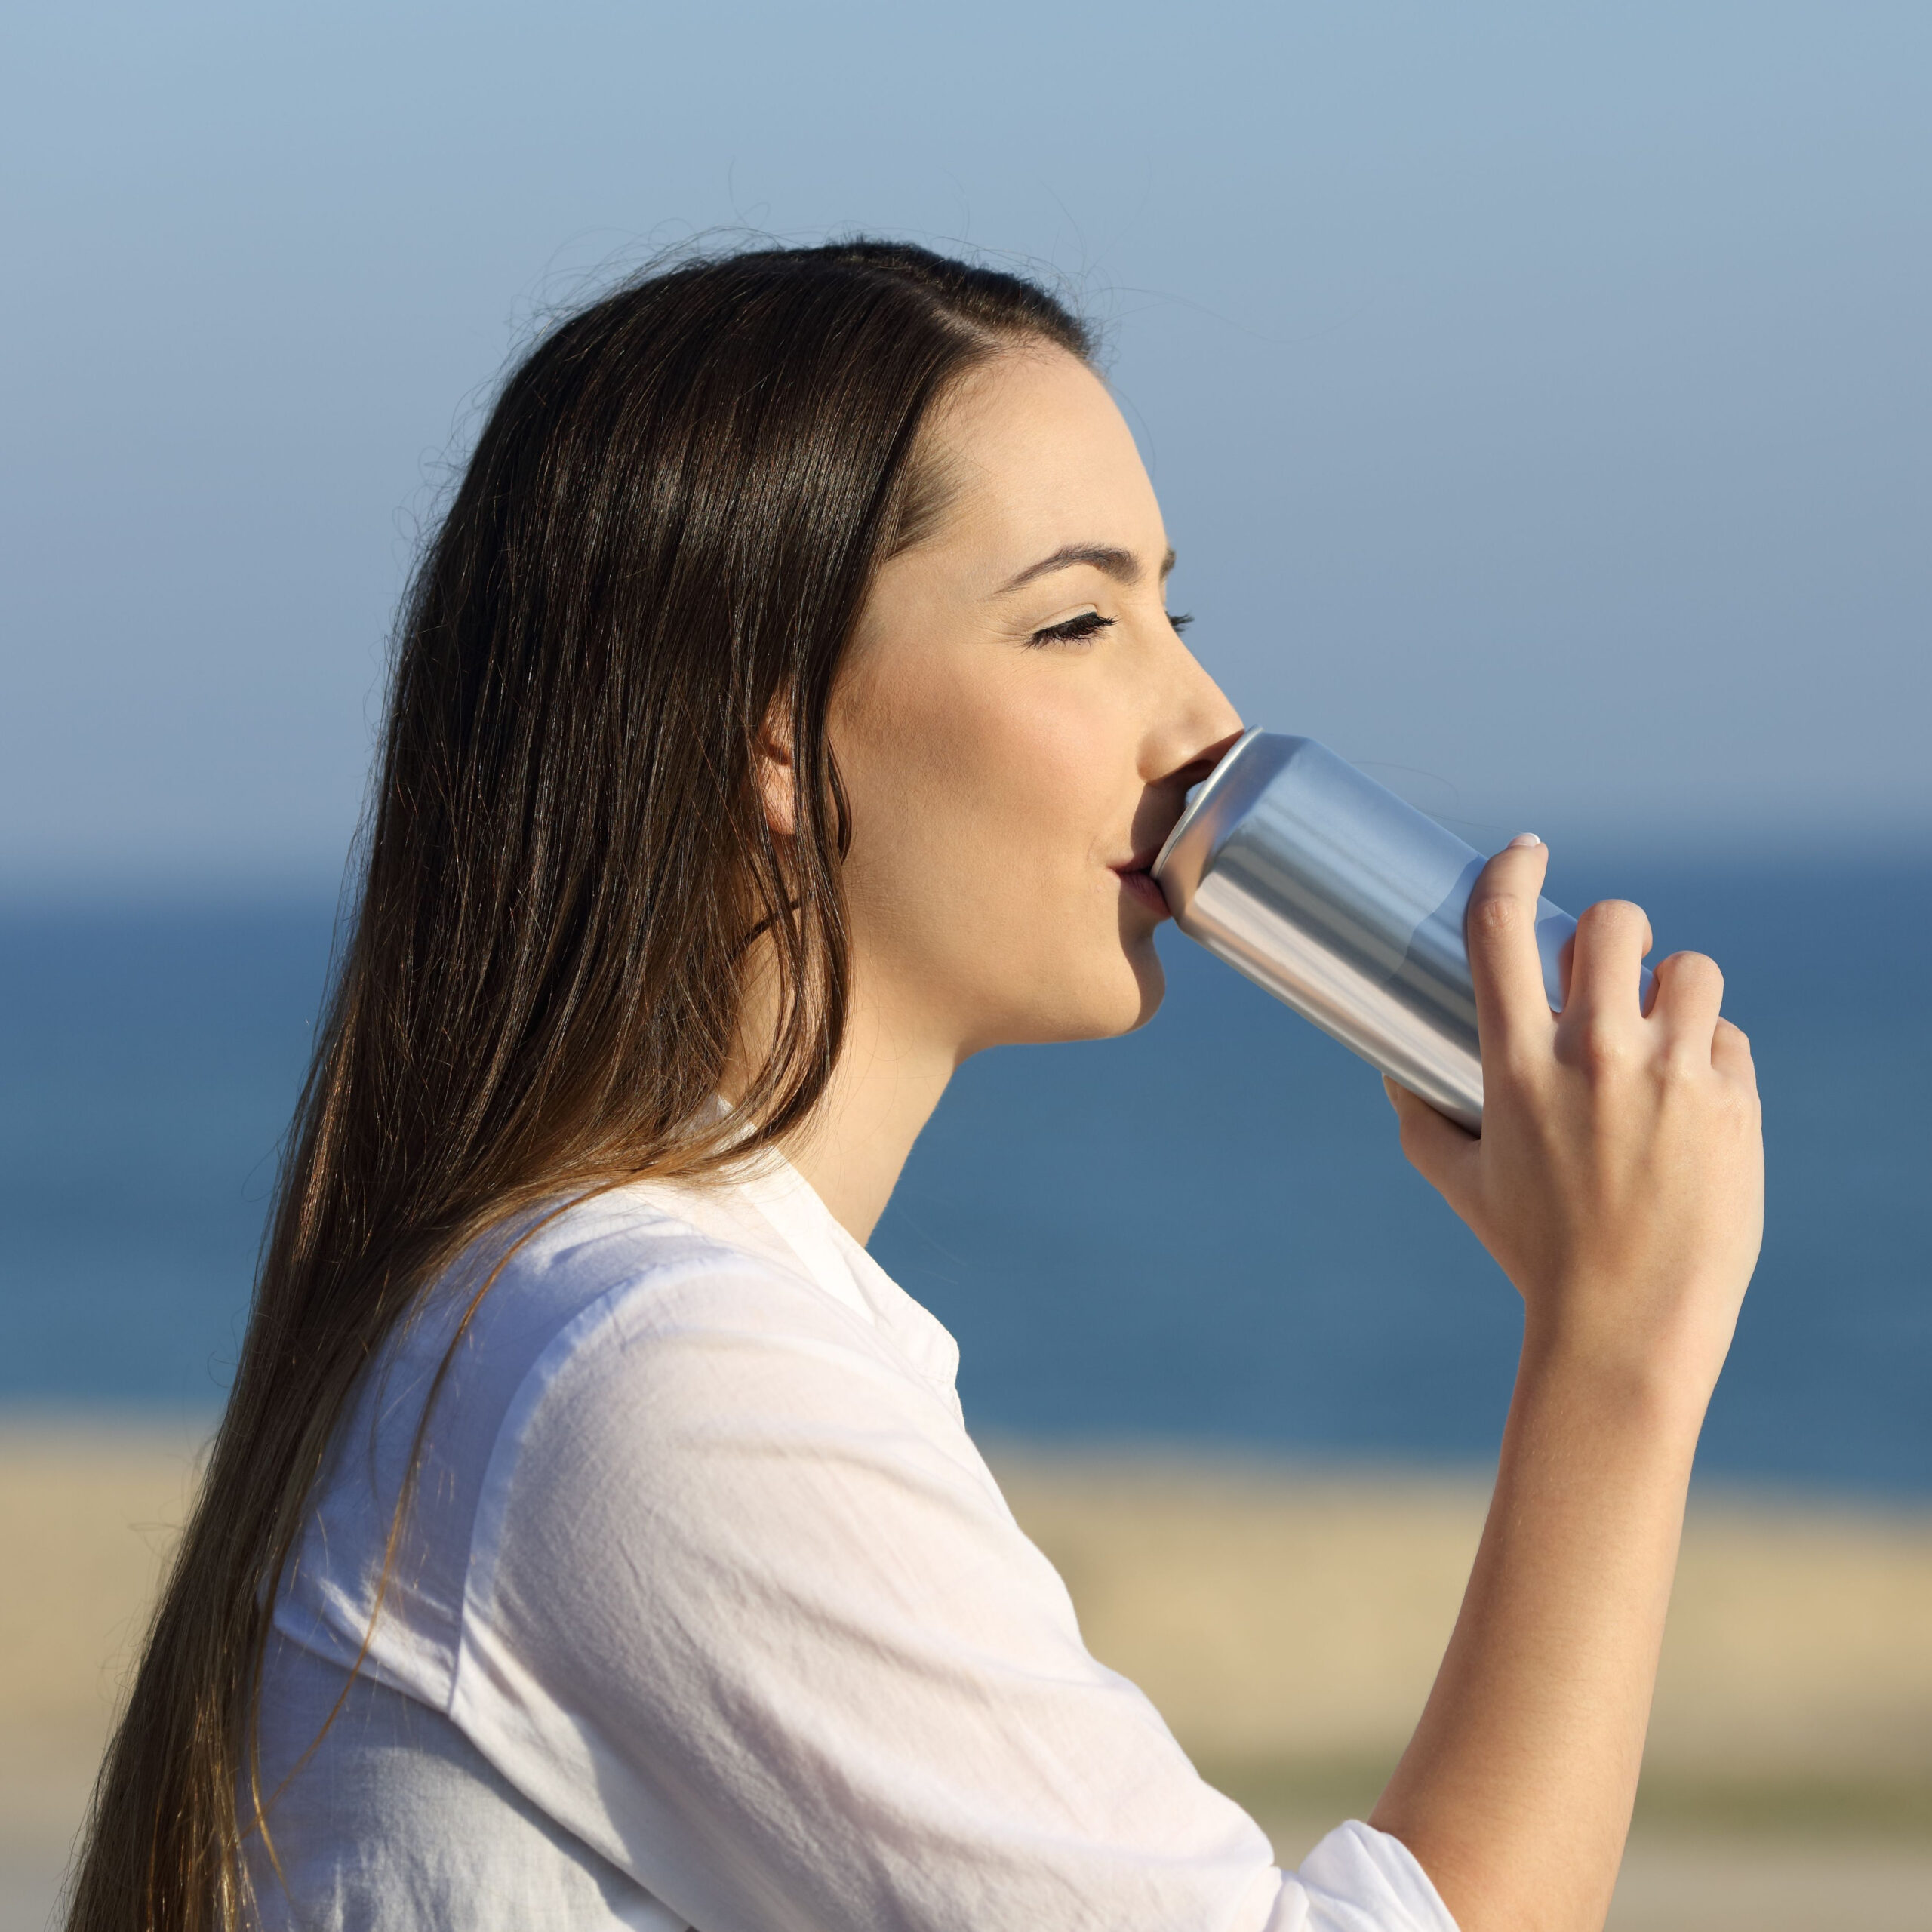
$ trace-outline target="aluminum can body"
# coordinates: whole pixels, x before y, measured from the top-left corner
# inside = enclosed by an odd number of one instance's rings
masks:
[[[1485,859],[1464,841],[1312,739],[1251,731],[1195,792],[1152,869],[1181,930],[1378,1069],[1470,1129],[1479,1129],[1484,1099],[1476,1009],[1463,929],[1469,895]],[[1551,1007],[1561,1005],[1561,954],[1576,921],[1548,900],[1540,900],[1536,931]]]

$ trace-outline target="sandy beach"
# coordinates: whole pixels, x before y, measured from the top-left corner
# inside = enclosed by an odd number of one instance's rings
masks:
[[[1611,1924],[1621,1932],[1800,1932],[1925,1927],[1932,1892],[1932,1512],[1710,1491],[1698,1496],[1687,1535],[1632,1845]],[[993,1457],[1018,1515],[1066,1577],[1095,1654],[1145,1687],[1205,1773],[1251,1807],[1290,1863],[1338,1817],[1366,1809],[1415,1719],[1450,1626],[1482,1517],[1478,1479],[1395,1471],[1337,1471],[1134,1451],[1057,1454],[1009,1444]],[[0,1574],[0,1932],[45,1927],[132,1647],[194,1478],[195,1432],[91,1417],[18,1417],[0,1425],[0,1537],[15,1558]]]

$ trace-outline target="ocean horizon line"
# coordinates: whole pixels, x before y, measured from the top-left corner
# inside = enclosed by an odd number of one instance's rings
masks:
[[[1887,866],[1932,865],[1932,817],[1920,822],[1884,817],[1779,820],[1703,814],[1694,810],[1637,820],[1535,812],[1524,812],[1525,824],[1549,844],[1557,866],[1614,860],[1678,868],[1724,865],[1756,869],[1829,865],[1835,861]],[[103,907],[134,910],[170,906],[223,909],[269,904],[308,906],[339,899],[354,878],[349,848],[336,858],[318,854],[175,866],[141,853],[73,857],[50,864],[42,854],[26,860],[0,856],[0,918]],[[1521,826],[1438,811],[1429,814],[1479,850],[1487,839],[1497,849]]]

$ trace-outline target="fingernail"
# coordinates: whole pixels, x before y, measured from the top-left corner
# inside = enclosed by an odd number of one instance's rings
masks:
[[[1525,832],[1515,836],[1509,842],[1509,849],[1536,847],[1543,842],[1536,834]]]

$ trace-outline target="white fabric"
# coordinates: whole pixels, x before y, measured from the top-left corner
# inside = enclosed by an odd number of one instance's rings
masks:
[[[998,1930],[1455,1932],[1426,1877],[1399,1841],[1355,1823],[1329,1835],[1296,1875],[1281,1872],[1258,1826],[1200,1779],[1143,1695],[1087,1654],[1060,1577],[1017,1527],[962,1424],[952,1339],[844,1233],[794,1170],[775,1162],[758,1178],[700,1190],[643,1183],[568,1209],[518,1247],[455,1348],[423,1437],[420,1477],[379,1615],[371,1617],[402,1472],[460,1312],[510,1241],[500,1235],[454,1269],[380,1361],[341,1431],[275,1610],[259,1718],[276,1872],[257,1844],[252,1865],[266,1927],[697,1927],[702,1932]]]

